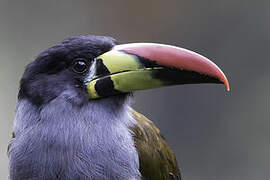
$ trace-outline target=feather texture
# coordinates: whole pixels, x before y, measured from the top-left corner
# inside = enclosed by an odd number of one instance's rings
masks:
[[[126,98],[120,98],[116,97],[104,99],[97,101],[89,101],[89,103],[81,107],[75,105],[68,101],[64,95],[55,99],[42,107],[37,107],[27,100],[19,100],[14,125],[15,138],[12,141],[9,148],[10,170],[10,179],[13,180],[136,180],[140,179],[139,164],[138,155],[136,151],[132,137],[132,133],[129,129],[134,123],[128,112]]]
[[[134,139],[136,148],[139,155],[140,169],[141,174],[143,179],[148,180],[181,180],[181,176],[180,173],[175,156],[173,152],[167,143],[164,138],[160,133],[159,129],[154,125],[152,121],[151,121],[141,114],[132,109],[131,110],[132,114],[134,118],[137,122],[135,126],[134,125],[132,129],[134,133]]]

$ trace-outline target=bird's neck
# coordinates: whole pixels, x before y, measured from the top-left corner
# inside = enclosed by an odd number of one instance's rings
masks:
[[[10,159],[10,167],[11,179],[17,180],[23,178],[28,179],[41,177],[45,179],[140,179],[138,156],[131,133],[129,129],[134,123],[133,119],[129,114],[127,100],[123,100],[123,102],[114,104],[112,100],[106,99],[92,102],[80,107],[73,104],[62,98],[59,98],[42,107],[36,107],[26,100],[19,101],[14,126],[15,138],[11,144],[9,153]]]

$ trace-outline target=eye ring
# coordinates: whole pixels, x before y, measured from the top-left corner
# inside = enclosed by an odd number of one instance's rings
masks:
[[[81,59],[76,59],[73,64],[73,71],[77,73],[81,74],[87,71],[88,67],[88,64],[86,60],[84,59],[83,59],[79,58]]]

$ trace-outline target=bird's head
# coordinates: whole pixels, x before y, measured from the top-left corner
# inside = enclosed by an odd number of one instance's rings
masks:
[[[229,84],[223,72],[212,62],[206,58],[198,54],[185,49],[172,46],[150,43],[138,43],[118,45],[113,38],[100,36],[78,36],[67,39],[43,52],[31,63],[27,67],[21,81],[21,85],[18,99],[29,98],[33,104],[41,105],[49,102],[55,98],[61,96],[74,103],[81,104],[94,100],[102,98],[122,96],[137,90],[149,89],[172,85],[183,84],[208,83],[223,83],[229,91]]]

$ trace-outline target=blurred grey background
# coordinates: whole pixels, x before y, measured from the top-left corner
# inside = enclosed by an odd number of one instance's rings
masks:
[[[0,129],[0,179],[8,179],[8,161],[6,153],[7,145],[11,136],[13,120],[19,81],[25,66],[43,50],[69,36],[87,34],[106,35],[116,37],[121,43],[134,42],[154,42],[170,44],[190,49],[208,57],[221,67],[230,81],[231,90],[228,94],[222,85],[194,85],[178,86],[135,93],[134,107],[155,122],[164,134],[175,153],[182,169],[185,180],[240,180],[269,179],[270,169],[270,121],[269,116],[270,108],[270,62],[269,58],[270,42],[270,0],[248,0],[244,1],[236,0],[206,0],[202,1],[192,0],[159,0],[147,1],[143,0],[129,1],[94,1],[86,0],[44,1],[30,0],[26,1],[0,0],[0,7],[0,99],[1,124]]]

